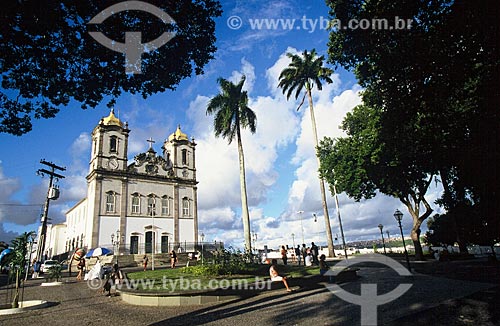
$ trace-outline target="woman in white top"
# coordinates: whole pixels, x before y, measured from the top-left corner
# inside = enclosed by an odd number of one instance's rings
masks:
[[[277,261],[276,259],[272,259],[272,264],[269,270],[270,277],[272,282],[278,281],[282,281],[285,286],[287,291],[289,292],[293,291],[289,288],[287,281],[287,278],[279,275],[277,265]]]

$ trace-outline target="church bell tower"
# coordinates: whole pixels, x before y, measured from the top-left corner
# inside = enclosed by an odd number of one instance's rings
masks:
[[[95,170],[124,171],[127,165],[127,148],[129,132],[128,125],[127,123],[123,124],[114,114],[114,110],[112,109],[109,115],[101,120],[92,133],[92,149],[89,174],[90,173]]]

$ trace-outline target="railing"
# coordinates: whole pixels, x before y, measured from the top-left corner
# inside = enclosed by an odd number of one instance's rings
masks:
[[[173,250],[178,253],[192,252],[203,251],[205,252],[216,251],[221,248],[224,248],[224,242],[208,242],[204,243],[198,242],[199,243],[191,242],[181,242],[179,243],[155,243],[154,247],[152,243],[142,243],[134,245],[129,244],[124,246],[120,246],[119,253],[122,254],[141,254],[152,253],[154,248],[154,253],[168,253]]]
[[[207,253],[216,251],[224,247],[224,242],[188,242],[173,243],[156,243],[154,247],[154,254],[168,253],[174,250],[178,253],[193,252],[202,252]],[[131,244],[119,245],[118,251],[119,255],[138,254],[149,254],[153,252],[153,243],[139,243],[137,244]],[[71,254],[75,251],[76,247],[68,252],[53,256],[52,259],[56,259],[60,261],[66,259],[71,258]],[[99,247],[110,249],[113,252],[117,250],[116,245],[115,247],[111,244],[103,244]],[[89,248],[85,247],[83,249],[88,252]]]

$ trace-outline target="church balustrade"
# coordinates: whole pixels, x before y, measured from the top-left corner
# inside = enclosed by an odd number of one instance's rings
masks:
[[[202,252],[202,248],[204,252],[216,251],[224,247],[224,242],[204,242],[203,244],[200,242],[197,243],[184,241],[186,242],[174,243],[161,243],[159,242],[155,243],[154,249],[155,254],[165,253],[169,253],[173,250],[177,253]],[[149,254],[153,252],[153,243],[146,243],[141,243],[120,245],[120,255],[137,254]],[[109,246],[111,249],[112,247],[110,244]]]

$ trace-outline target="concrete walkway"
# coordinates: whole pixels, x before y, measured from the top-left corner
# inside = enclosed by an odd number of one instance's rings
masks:
[[[322,284],[315,287],[303,287],[289,294],[284,290],[269,290],[246,298],[224,303],[209,304],[201,306],[162,307],[150,307],[134,306],[123,303],[119,296],[107,297],[88,286],[86,282],[76,282],[74,278],[64,278],[65,285],[47,288],[39,286],[43,280],[28,280],[23,294],[25,300],[39,299],[54,302],[51,307],[36,311],[31,311],[9,316],[0,316],[0,325],[66,325],[76,323],[80,325],[101,325],[105,324],[128,325],[215,325],[219,326],[250,325],[254,326],[263,325],[360,325],[360,307],[340,299]],[[454,280],[417,274],[407,277],[401,277],[389,268],[374,266],[363,266],[359,272],[360,278],[356,281],[341,285],[344,290],[360,295],[361,284],[376,284],[379,295],[394,289],[399,283],[412,283],[410,290],[398,299],[378,307],[378,325],[394,324],[405,325],[405,319],[410,324],[416,314],[444,303],[482,291],[488,291],[497,285],[484,283]],[[3,287],[0,291],[0,303],[7,303],[7,290]],[[487,320],[483,323],[475,323],[475,325],[490,325]]]

